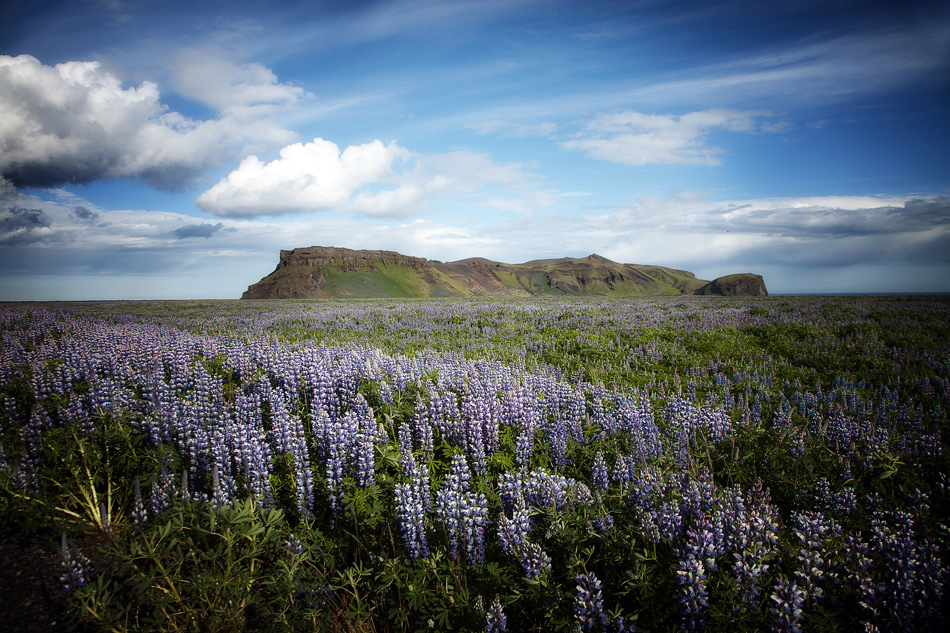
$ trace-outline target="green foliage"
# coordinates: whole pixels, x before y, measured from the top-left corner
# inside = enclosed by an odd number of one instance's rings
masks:
[[[127,531],[110,542],[113,568],[110,574],[98,573],[95,581],[76,591],[82,618],[114,631],[278,631],[309,629],[343,630],[333,617],[342,608],[334,596],[320,544],[323,538],[319,530],[299,531],[299,546],[281,510],[260,508],[252,498],[219,508],[180,499],[140,532]]]

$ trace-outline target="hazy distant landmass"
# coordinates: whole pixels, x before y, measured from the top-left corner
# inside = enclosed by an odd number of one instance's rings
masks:
[[[616,296],[684,295],[768,296],[762,276],[750,273],[731,274],[709,281],[697,279],[692,272],[655,265],[621,264],[595,254],[585,257],[535,260],[520,264],[508,264],[481,258],[471,258],[447,263],[388,251],[314,246],[281,251],[279,263],[273,272],[248,288],[242,299],[332,298],[525,296],[548,295],[593,295]]]

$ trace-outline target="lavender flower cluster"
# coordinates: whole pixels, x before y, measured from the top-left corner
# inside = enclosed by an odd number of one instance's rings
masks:
[[[4,432],[0,434],[0,480],[14,490],[41,490],[44,434],[62,425],[92,435],[103,418],[122,418],[154,447],[179,454],[178,467],[163,463],[156,478],[135,481],[126,515],[139,531],[180,499],[227,506],[251,494],[266,508],[283,503],[301,524],[342,514],[348,489],[391,489],[400,554],[415,562],[442,548],[452,559],[476,566],[488,562],[493,538],[522,583],[573,578],[573,602],[563,607],[583,630],[631,630],[631,621],[610,623],[605,605],[620,605],[621,584],[602,574],[607,586],[563,552],[566,532],[606,550],[622,535],[667,554],[681,628],[700,629],[712,616],[711,587],[735,586],[735,618],[765,617],[775,630],[797,630],[823,607],[856,606],[866,628],[913,630],[940,623],[947,555],[940,515],[950,505],[950,480],[936,481],[927,467],[943,458],[945,409],[913,398],[948,398],[950,365],[936,353],[922,360],[911,350],[890,350],[893,362],[928,362],[934,375],[870,386],[843,378],[835,381],[782,381],[760,358],[736,368],[711,358],[669,378],[655,372],[648,387],[622,388],[588,381],[582,374],[538,361],[547,352],[608,346],[625,349],[627,369],[670,361],[677,350],[654,341],[633,343],[643,328],[673,325],[685,333],[774,322],[778,315],[725,306],[710,311],[710,319],[689,319],[667,305],[653,309],[631,304],[591,304],[559,312],[558,327],[574,327],[569,338],[553,341],[531,332],[550,332],[553,318],[537,306],[518,304],[494,321],[485,306],[402,308],[362,307],[358,325],[353,311],[342,307],[298,308],[264,322],[235,313],[196,323],[161,323],[38,310],[0,310],[0,388]],[[360,342],[280,342],[274,324],[295,322],[332,332],[408,331],[416,344],[449,336],[457,317],[486,336],[502,336],[510,324],[528,324],[506,363],[474,359],[475,354],[425,352],[409,357]],[[825,472],[797,491],[796,507],[779,509],[760,480],[750,485],[743,474],[720,478],[710,470],[715,458],[742,462],[741,442],[766,434],[781,448],[771,458],[802,458],[816,445],[848,484]],[[880,496],[865,500],[860,477],[893,485],[905,460],[916,468],[900,507],[888,507]],[[92,566],[63,536],[64,585],[73,590],[87,582]],[[389,488],[378,485],[387,466],[376,462],[391,444],[399,448],[401,477]],[[484,613],[487,631],[507,630],[508,622],[498,597]],[[789,319],[802,324],[819,321],[821,309],[805,304]],[[611,341],[596,333],[604,319],[618,329]],[[562,528],[574,521],[583,527],[575,533]],[[299,541],[288,540],[287,550],[296,553]],[[246,334],[234,336],[236,321]]]

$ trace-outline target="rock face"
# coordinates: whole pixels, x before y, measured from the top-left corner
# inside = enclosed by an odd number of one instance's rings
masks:
[[[733,294],[733,289],[748,294],[744,277],[755,277],[764,292],[760,276],[734,275],[708,283],[698,279],[690,272],[658,266],[620,264],[594,254],[583,258],[567,258],[529,261],[523,264],[508,264],[480,258],[474,258],[447,263],[404,255],[392,251],[354,250],[342,248],[314,246],[281,251],[278,265],[274,272],[249,287],[242,299],[361,297],[393,297],[583,295],[628,296],[698,294]],[[708,286],[734,277],[742,279],[718,285],[711,292],[699,293]]]
[[[746,296],[769,296],[762,276],[750,273],[740,273],[717,278],[698,289],[694,294],[703,295]]]

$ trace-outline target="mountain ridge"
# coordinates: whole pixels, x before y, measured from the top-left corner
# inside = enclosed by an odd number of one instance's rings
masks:
[[[658,265],[621,264],[595,254],[579,258],[566,257],[534,260],[519,264],[508,264],[479,257],[447,262],[406,255],[390,250],[356,250],[339,247],[312,246],[281,251],[277,269],[249,287],[241,299],[379,297],[450,297],[568,295],[637,296],[703,294],[768,296],[762,276],[749,273],[727,275],[711,281],[697,279],[692,272]]]

